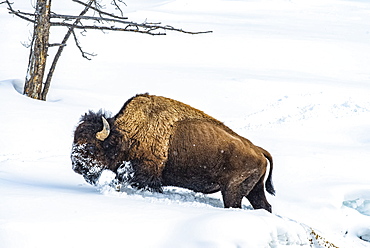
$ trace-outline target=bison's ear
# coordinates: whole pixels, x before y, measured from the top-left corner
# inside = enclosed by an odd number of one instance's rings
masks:
[[[103,129],[99,132],[96,133],[96,138],[101,141],[103,141],[109,136],[110,132],[110,127],[108,121],[103,117],[102,116],[103,125]]]

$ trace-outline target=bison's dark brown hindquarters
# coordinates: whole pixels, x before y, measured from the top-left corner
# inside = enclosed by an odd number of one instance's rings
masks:
[[[260,151],[250,142],[226,129],[223,126],[210,121],[198,120],[187,120],[176,123],[176,131],[175,131],[170,141],[169,157],[162,175],[162,184],[187,188],[199,192],[208,193],[221,190],[222,195],[225,208],[241,208],[243,197],[251,196],[253,206],[271,211],[271,206],[262,200],[265,199],[263,183],[263,178],[266,170],[267,162],[265,158]]]

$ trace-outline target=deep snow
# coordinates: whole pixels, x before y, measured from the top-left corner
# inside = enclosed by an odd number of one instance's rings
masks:
[[[21,95],[28,59],[28,50],[21,46],[21,41],[27,43],[31,26],[7,13],[4,5],[0,5],[0,131],[0,247],[88,247],[113,246],[136,247],[310,247],[311,239],[314,247],[324,246],[326,240],[339,247],[370,247],[370,184],[368,164],[370,159],[370,2],[358,0],[345,1],[335,0],[248,0],[233,1],[225,0],[150,0],[140,1],[128,0],[127,16],[137,21],[159,21],[190,30],[214,30],[212,34],[194,36],[175,33],[162,37],[154,37],[136,34],[89,32],[80,38],[84,50],[99,54],[90,61],[83,60],[71,39],[57,67],[47,102],[32,100]],[[243,201],[243,209],[223,209],[221,194],[203,195],[183,189],[168,187],[163,194],[136,191],[128,188],[118,193],[103,183],[111,176],[105,172],[100,187],[95,188],[85,183],[84,178],[72,171],[70,157],[73,131],[81,115],[90,109],[97,110],[101,108],[116,113],[130,96],[145,92],[161,95],[185,102],[221,120],[235,131],[271,152],[274,158],[273,179],[277,194],[268,198],[273,207],[273,215],[261,210],[251,210],[247,200]],[[80,7],[72,3],[53,1],[54,12],[80,12]],[[56,29],[52,34],[53,43],[60,41],[65,29]],[[30,2],[15,3],[15,9],[30,10]]]

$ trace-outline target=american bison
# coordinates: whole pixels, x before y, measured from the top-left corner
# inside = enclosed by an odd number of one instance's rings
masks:
[[[127,101],[119,112],[114,117],[110,117],[101,111],[97,113],[90,112],[82,116],[80,123],[75,131],[71,156],[73,171],[83,175],[86,181],[91,184],[96,184],[103,170],[107,169],[116,173],[116,180],[130,185],[135,188],[162,192],[162,186],[177,186],[208,194],[221,191],[225,208],[241,208],[242,197],[246,197],[255,209],[264,209],[271,212],[271,206],[266,199],[264,188],[271,194],[275,193],[272,183],[272,176],[273,162],[270,153],[235,133],[221,122],[203,112],[183,103],[168,98],[144,94],[133,96]],[[129,161],[131,173],[129,177],[123,176],[121,172],[123,167]],[[269,160],[269,172],[264,186],[264,180]]]

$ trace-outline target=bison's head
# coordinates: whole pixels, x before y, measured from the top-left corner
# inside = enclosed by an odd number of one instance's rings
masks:
[[[74,140],[71,153],[72,167],[75,172],[81,174],[88,183],[95,185],[103,170],[108,168],[109,164],[106,152],[108,144],[106,140],[110,134],[110,126],[107,120],[107,116],[101,111],[94,113],[90,111],[89,113],[82,116],[80,123],[76,129],[74,135]]]

